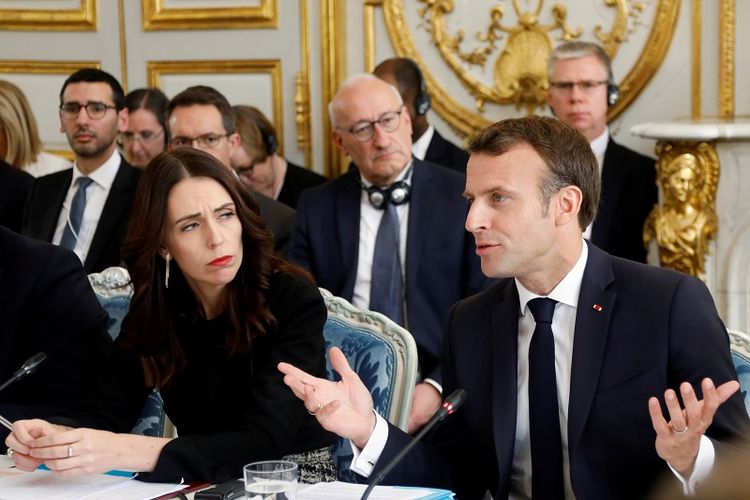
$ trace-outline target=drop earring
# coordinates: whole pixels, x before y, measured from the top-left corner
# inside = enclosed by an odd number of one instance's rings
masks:
[[[171,256],[168,252],[165,257],[166,264],[165,265],[165,288],[168,288],[169,279],[170,275],[170,264]]]

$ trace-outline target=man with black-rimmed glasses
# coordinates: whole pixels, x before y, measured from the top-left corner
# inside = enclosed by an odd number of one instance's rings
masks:
[[[215,89],[208,86],[199,85],[187,88],[173,97],[168,108],[168,127],[171,138],[169,148],[189,146],[203,151],[213,156],[231,170],[231,156],[240,145],[240,137],[235,128],[235,120],[231,106],[225,96]],[[260,214],[273,234],[275,251],[282,256],[286,254],[294,221],[295,211],[283,204],[254,191],[250,191],[259,207]]]
[[[128,164],[117,151],[116,139],[119,133],[127,129],[128,112],[124,105],[124,93],[118,81],[110,74],[97,69],[87,68],[77,71],[67,78],[61,89],[59,113],[60,129],[66,136],[75,157],[73,168],[38,178],[26,209],[21,233],[74,250],[82,262],[87,273],[96,272],[121,263],[120,248],[129,221],[133,200],[140,175],[139,171]]]

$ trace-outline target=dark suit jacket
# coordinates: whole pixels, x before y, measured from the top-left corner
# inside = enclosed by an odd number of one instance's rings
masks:
[[[591,245],[580,292],[573,348],[568,427],[571,484],[577,499],[642,499],[660,475],[670,473],[665,462],[658,457],[654,448],[655,436],[648,410],[648,397],[662,396],[667,387],[677,388],[679,383],[686,380],[699,390],[702,377],[711,377],[717,385],[737,377],[730,357],[728,336],[705,285],[695,277],[615,258]],[[480,498],[487,488],[497,498],[507,498],[509,493],[516,425],[518,329],[519,301],[515,281],[506,278],[481,294],[459,302],[450,313],[442,360],[444,393],[448,394],[459,386],[468,392],[468,401],[438,432],[436,448],[424,445],[415,450],[388,477],[392,484],[427,484],[452,488],[461,499]],[[720,441],[747,435],[750,424],[739,392],[719,408],[707,436]],[[386,448],[378,463],[378,468],[387,462],[409,437],[391,427]],[[594,303],[601,306],[600,312],[593,308]]]
[[[130,219],[134,197],[141,173],[122,159],[105,204],[84,265],[86,273],[98,272],[108,267],[121,265],[121,247]],[[41,240],[51,242],[55,231],[65,197],[72,181],[73,168],[38,178],[27,207],[22,233]]]
[[[616,143],[610,138],[604,157],[602,172],[602,188],[598,212],[593,225],[591,238],[593,243],[610,254],[639,262],[646,262],[647,253],[643,241],[643,228],[647,217],[657,201],[658,192],[656,182],[656,174],[653,160]]]
[[[328,180],[323,176],[287,161],[287,170],[281,190],[277,199],[278,201],[296,209],[297,204],[300,194],[305,190],[325,183]]]
[[[286,256],[288,250],[295,218],[295,210],[286,205],[255,191],[250,191],[258,206],[260,215],[264,220],[268,229],[273,233],[274,239],[274,249],[277,254],[282,256]]]
[[[490,283],[481,273],[479,260],[476,255],[473,237],[463,229],[468,207],[462,197],[465,181],[462,175],[433,164],[414,160],[406,253],[405,276],[408,326],[418,346],[421,374],[439,379],[440,374],[436,370],[440,351],[444,320],[449,309],[453,303],[486,287]],[[297,219],[292,239],[290,258],[312,272],[319,286],[326,288],[334,294],[352,300],[358,262],[361,188],[357,171],[353,169],[342,176],[321,186],[304,192],[300,198]]]
[[[461,172],[465,174],[469,157],[469,153],[450,142],[444,138],[435,130],[425,155],[424,161],[431,162]]]
[[[122,398],[115,392],[111,392],[112,373],[108,372],[108,359],[112,350],[112,342],[106,330],[106,315],[95,296],[78,258],[71,251],[29,238],[0,227],[0,381],[4,382],[26,359],[39,352],[47,353],[47,358],[35,372],[7,387],[0,395],[0,414],[9,419],[66,417],[82,425],[125,431],[132,427],[133,421],[120,422],[118,409]],[[0,432],[2,440],[8,433],[3,426]],[[106,412],[113,418],[101,416]]]
[[[15,168],[4,161],[0,160],[0,225],[17,232],[21,229],[24,207],[27,200],[32,190],[34,182],[34,177],[23,171]]]

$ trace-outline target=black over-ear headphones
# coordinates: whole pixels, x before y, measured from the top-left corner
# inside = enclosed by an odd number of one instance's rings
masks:
[[[426,83],[422,73],[417,63],[411,59],[405,58],[412,67],[418,79],[418,90],[414,100],[414,106],[417,115],[425,115],[431,106],[431,102],[426,90]]]
[[[278,149],[278,142],[276,137],[265,125],[262,120],[256,119],[255,121],[266,149],[269,156],[273,155]]]
[[[620,97],[620,91],[618,86],[614,80],[614,76],[610,70],[609,79],[607,85],[607,103],[609,107],[615,105],[618,101]]]
[[[373,185],[368,187],[361,183],[362,187],[367,193],[369,202],[377,209],[384,209],[389,202],[395,205],[400,205],[409,201],[410,197],[410,185],[405,179],[409,179],[412,167],[411,165],[409,169],[402,180],[395,182],[389,186],[384,188]]]

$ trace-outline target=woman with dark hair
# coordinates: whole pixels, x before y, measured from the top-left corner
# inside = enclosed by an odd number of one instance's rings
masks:
[[[162,91],[156,88],[141,88],[131,91],[125,98],[125,105],[129,112],[129,121],[127,131],[121,133],[118,142],[126,159],[132,166],[143,169],[157,155],[166,150],[169,141],[168,130],[166,123],[169,100]]]
[[[139,477],[151,481],[197,480],[219,482],[242,476],[242,466],[250,462],[286,457],[299,463],[302,477],[313,481],[335,478],[329,448],[333,437],[324,430],[285,386],[275,366],[281,361],[301,365],[323,377],[325,372],[323,328],[327,312],[317,289],[304,273],[273,254],[273,240],[248,192],[225,166],[206,153],[190,148],[179,148],[155,157],[142,176],[122,254],[130,270],[135,292],[117,344],[120,349],[120,386],[135,415],[152,388],[158,388],[164,399],[166,412],[180,433],[176,439],[117,434],[88,429],[62,429],[39,420],[17,422],[6,444],[15,451],[13,457],[20,469],[29,470],[44,462],[51,470],[73,473],[92,473],[118,469],[142,472]]]

